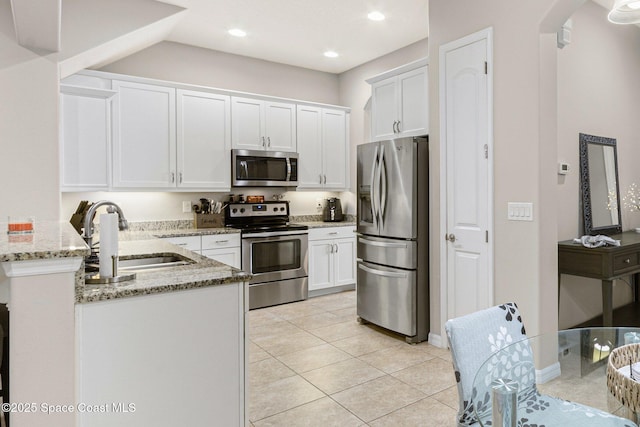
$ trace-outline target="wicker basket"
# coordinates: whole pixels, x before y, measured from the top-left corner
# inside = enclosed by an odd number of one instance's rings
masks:
[[[640,411],[640,382],[633,380],[619,372],[618,369],[624,366],[628,366],[630,360],[634,363],[640,360],[640,344],[630,344],[619,347],[613,350],[610,355],[607,367],[607,386],[613,396],[625,406],[635,412]]]

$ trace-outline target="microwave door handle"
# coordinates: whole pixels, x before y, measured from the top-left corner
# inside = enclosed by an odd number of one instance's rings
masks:
[[[286,180],[287,182],[291,180],[291,173],[292,171],[290,158],[288,156],[286,159],[286,163],[287,169],[285,182]]]
[[[241,168],[242,178],[247,179],[248,179],[248,171],[247,162],[243,160],[240,163]]]

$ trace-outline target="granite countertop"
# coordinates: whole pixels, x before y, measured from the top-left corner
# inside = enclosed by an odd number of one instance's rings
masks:
[[[68,222],[48,221],[35,221],[34,226],[34,232],[30,234],[15,234],[9,235],[6,231],[8,226],[6,222],[0,224],[0,262],[76,257],[84,257],[89,255],[89,248],[85,242]]]
[[[120,240],[119,256],[121,260],[176,254],[193,263],[187,265],[170,267],[148,271],[136,271],[137,277],[133,280],[110,285],[92,285],[81,283],[76,290],[76,303],[83,303],[108,300],[140,295],[146,295],[246,281],[252,278],[249,274],[227,265],[200,255],[162,240],[153,238],[142,240]]]

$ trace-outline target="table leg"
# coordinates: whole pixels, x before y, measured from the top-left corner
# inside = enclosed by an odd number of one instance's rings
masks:
[[[602,295],[603,317],[603,327],[613,327],[613,317],[612,310],[613,312],[612,303],[612,296],[613,280],[602,280]]]

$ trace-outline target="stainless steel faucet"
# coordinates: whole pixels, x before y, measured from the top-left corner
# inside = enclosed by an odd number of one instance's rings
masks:
[[[128,229],[128,223],[120,207],[112,201],[103,200],[93,203],[87,212],[84,219],[84,231],[82,236],[89,246],[93,253],[92,243],[94,230],[93,227],[93,222],[97,209],[102,206],[108,206],[107,211],[113,214],[113,211],[117,212],[119,219],[119,229],[124,230]]]

